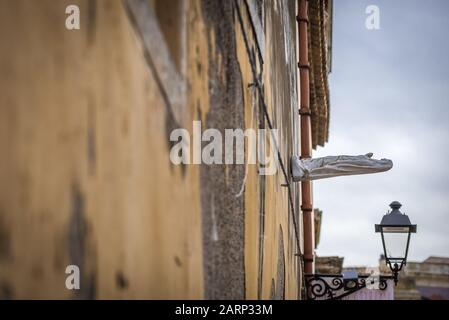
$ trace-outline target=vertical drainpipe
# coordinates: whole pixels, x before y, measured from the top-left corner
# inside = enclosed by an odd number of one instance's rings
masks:
[[[297,16],[299,40],[298,51],[299,60],[298,64],[300,76],[300,108],[299,112],[300,116],[301,136],[301,159],[312,158],[312,143],[311,120],[309,77],[310,65],[308,55],[308,29],[309,25],[308,14],[308,0],[298,0],[298,16]],[[304,234],[304,268],[305,273],[314,273],[314,222],[312,196],[312,185],[311,181],[301,182],[301,193],[302,197],[301,208],[303,216]]]

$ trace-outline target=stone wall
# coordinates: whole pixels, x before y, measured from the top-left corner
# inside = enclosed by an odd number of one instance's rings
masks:
[[[2,154],[0,167],[0,298],[65,298],[79,299],[128,298],[280,298],[295,299],[300,297],[302,284],[298,242],[302,245],[298,186],[284,187],[285,177],[280,168],[275,175],[261,176],[257,165],[234,164],[222,165],[173,165],[169,158],[171,130],[184,127],[192,134],[192,121],[201,120],[203,129],[268,128],[268,119],[279,132],[279,154],[288,171],[289,157],[299,149],[295,1],[266,1],[256,9],[247,1],[172,1],[173,13],[159,8],[160,3],[147,1],[160,32],[147,35],[153,37],[160,34],[164,45],[148,46],[130,7],[130,1],[62,0],[0,0],[0,147]],[[78,5],[81,13],[81,30],[65,29],[65,8],[70,4]],[[81,290],[67,291],[65,268],[72,263],[81,268]],[[175,72],[171,74],[160,63],[168,63]],[[170,58],[159,56],[168,47]],[[174,74],[176,81],[166,81]]]

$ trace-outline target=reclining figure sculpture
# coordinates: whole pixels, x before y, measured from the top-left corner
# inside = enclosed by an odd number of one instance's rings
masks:
[[[294,182],[321,179],[340,176],[351,175],[367,174],[387,171],[391,169],[393,165],[392,161],[388,159],[372,159],[373,153],[369,153],[365,155],[351,156],[344,155],[336,156],[330,156],[319,158],[301,159],[297,156],[293,156],[291,160],[291,169]]]

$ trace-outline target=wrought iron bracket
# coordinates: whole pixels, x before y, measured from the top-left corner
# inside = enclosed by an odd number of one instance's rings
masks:
[[[373,278],[367,275],[361,275],[356,279],[344,279],[342,274],[305,274],[305,286],[308,300],[336,300],[340,299],[367,287],[367,282],[372,281]],[[387,280],[394,279],[394,276],[378,276],[378,287],[381,291],[387,289],[388,285]]]

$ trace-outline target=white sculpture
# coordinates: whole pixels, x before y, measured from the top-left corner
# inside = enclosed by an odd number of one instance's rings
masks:
[[[393,165],[392,161],[388,159],[382,159],[380,160],[372,159],[373,153],[369,153],[365,155],[353,156],[342,155],[340,156],[329,156],[320,158],[302,159],[302,160],[297,156],[293,156],[291,160],[291,167],[293,179],[296,182],[301,181],[314,180],[339,176],[350,175],[368,174],[387,171],[391,169]]]

